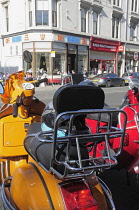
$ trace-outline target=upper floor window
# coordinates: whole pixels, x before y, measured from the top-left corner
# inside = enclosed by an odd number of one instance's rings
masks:
[[[52,26],[57,27],[57,0],[53,0],[52,3]]]
[[[6,23],[6,30],[8,33],[9,29],[9,16],[8,7],[5,7],[5,11]]]
[[[29,27],[33,26],[32,25],[32,0],[29,0]]]
[[[94,11],[93,14],[93,34],[96,34],[97,36],[98,32],[98,12]]]
[[[12,46],[10,46],[10,55],[12,55]]]
[[[119,22],[120,24],[119,18],[113,16],[112,19],[112,38],[119,38]]]
[[[16,55],[18,55],[18,46],[16,46]]]
[[[49,25],[49,13],[48,0],[36,0],[36,25]]]
[[[136,38],[136,33],[137,23],[131,21],[130,24],[130,41],[134,41],[135,36]]]
[[[131,9],[132,12],[139,12],[137,11],[137,7],[138,5],[137,0],[132,0]]]
[[[86,32],[86,16],[87,10],[85,8],[81,8],[81,30],[82,32]]]
[[[37,10],[36,13],[36,25],[48,25],[48,11],[42,10]]]
[[[113,0],[113,5],[114,5],[119,7],[120,5],[120,0]]]

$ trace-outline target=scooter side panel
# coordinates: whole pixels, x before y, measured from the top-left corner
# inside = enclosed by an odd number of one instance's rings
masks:
[[[34,117],[30,117],[27,119],[22,119],[19,117],[15,118],[11,115],[5,117],[0,120],[0,140],[1,138],[0,145],[0,157],[19,156],[24,155],[28,154],[27,153],[24,148],[23,143],[25,136],[26,136],[28,127],[30,123],[34,121]],[[36,116],[35,119],[35,121],[40,121],[40,116]]]
[[[55,180],[54,176],[44,171],[44,174],[41,174],[40,170],[39,172],[36,166],[35,167],[31,164],[27,164],[25,165],[17,168],[14,173],[13,176],[11,186],[11,196],[15,203],[17,207],[21,210],[32,209],[39,210],[48,209],[46,210],[52,209],[56,209],[63,210],[64,208],[62,203],[62,199],[60,193],[60,191],[58,185]],[[57,199],[58,199],[57,193],[61,199],[60,203]],[[43,176],[45,173],[45,177]]]

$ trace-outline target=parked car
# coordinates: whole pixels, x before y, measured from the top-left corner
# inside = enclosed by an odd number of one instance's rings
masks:
[[[139,79],[139,72],[127,73],[127,72],[123,74],[122,77],[122,79],[123,77],[125,81],[125,85],[129,85],[129,83],[135,83],[133,82],[138,80],[137,79]],[[136,79],[136,80],[135,80],[135,79]]]
[[[113,86],[124,86],[125,84],[125,83],[124,79],[113,73],[106,73],[102,74],[99,74],[91,79],[92,78],[90,78],[93,82],[94,83],[98,86],[104,86],[108,87]]]

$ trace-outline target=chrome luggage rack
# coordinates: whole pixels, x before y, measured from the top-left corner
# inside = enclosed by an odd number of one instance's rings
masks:
[[[50,144],[52,145],[50,163],[50,167],[49,172],[51,172],[58,176],[60,179],[63,178],[82,177],[84,176],[91,175],[95,171],[99,169],[110,168],[118,163],[117,162],[116,157],[120,154],[122,149],[125,132],[126,123],[127,119],[126,113],[122,110],[117,109],[113,110],[100,109],[96,109],[92,110],[88,109],[87,110],[71,111],[62,113],[57,116],[54,125],[53,131],[44,132],[40,132],[36,134],[31,134],[27,136],[25,140],[27,141],[28,138],[33,137],[42,143]],[[77,117],[82,116],[86,117],[87,114],[92,114],[97,115],[97,119],[96,132],[92,133],[88,128],[87,132],[82,132],[75,130],[74,121]],[[64,136],[58,137],[58,132],[61,128],[60,127],[60,123],[64,116],[69,116],[68,125],[65,131],[66,135]],[[85,157],[86,158],[82,157],[81,147],[87,148],[91,146],[93,149],[93,155]],[[61,145],[66,145],[66,149],[64,151],[64,158],[61,160],[57,158],[57,148]],[[118,140],[120,146],[119,146],[118,150],[114,151],[110,148],[109,140],[111,139]],[[112,114],[118,113],[119,127],[112,127]],[[97,155],[97,144],[103,142],[104,142],[104,152],[99,158]],[[105,113],[108,117],[108,122],[106,126],[101,126],[101,115]],[[70,154],[72,146],[76,149],[76,159],[70,157]],[[47,171],[44,167],[42,163],[37,160],[38,164],[42,167]],[[122,116],[122,123],[119,122]],[[60,167],[62,167],[62,171],[58,169]]]

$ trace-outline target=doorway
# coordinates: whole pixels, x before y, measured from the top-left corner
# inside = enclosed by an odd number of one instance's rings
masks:
[[[76,58],[76,54],[68,54],[68,73],[71,73],[72,70],[75,70],[75,64]]]

